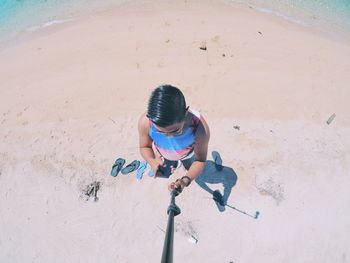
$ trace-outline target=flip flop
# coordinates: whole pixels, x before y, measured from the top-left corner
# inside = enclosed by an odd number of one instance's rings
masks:
[[[219,153],[216,151],[212,151],[212,157],[215,163],[215,166],[218,171],[222,171],[223,170],[222,161],[222,160]]]
[[[115,177],[117,176],[119,172],[122,168],[125,163],[125,159],[121,158],[118,158],[113,165],[112,168],[111,172],[111,176]]]
[[[153,177],[154,176],[154,172],[152,168],[151,168],[148,173],[149,178],[150,177]]]
[[[219,190],[215,190],[212,195],[213,195],[213,199],[215,202],[220,212],[223,212],[225,209],[225,203],[223,199],[223,197]]]
[[[121,170],[122,175],[123,174],[127,174],[132,172],[136,170],[137,170],[140,165],[140,161],[136,160],[135,160],[129,164]]]
[[[139,168],[138,168],[136,176],[137,180],[141,180],[143,176],[143,174],[144,172],[147,167],[147,163],[146,161],[142,161],[140,164]]]

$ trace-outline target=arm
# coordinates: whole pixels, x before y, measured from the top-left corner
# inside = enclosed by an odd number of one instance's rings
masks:
[[[148,117],[147,119],[145,112],[140,118],[138,123],[139,139],[139,150],[142,157],[143,157],[149,164],[152,159],[156,159],[154,153],[152,149],[152,139],[150,138],[148,134],[149,128]]]
[[[139,150],[141,155],[146,161],[146,162],[150,164],[153,170],[153,171],[157,171],[158,167],[158,165],[162,165],[163,163],[160,159],[156,158],[152,148],[152,140],[148,134],[150,126],[149,125],[149,120],[146,116],[145,112],[140,118],[138,123],[139,139]]]
[[[169,185],[170,190],[174,188],[174,187],[183,189],[183,187],[188,186],[190,182],[196,179],[201,173],[204,169],[207,157],[208,147],[210,136],[210,131],[208,126],[206,122],[202,116],[201,121],[198,127],[196,134],[196,138],[194,150],[195,160],[190,167],[186,175],[186,177],[174,183],[174,182]],[[189,177],[190,181],[186,178]]]
[[[209,128],[206,122],[203,117],[202,117],[196,133],[196,138],[194,150],[195,157],[195,161],[193,162],[186,175],[187,176],[192,180],[196,179],[203,170],[205,166],[205,163],[207,159],[208,145],[210,137],[210,133]]]

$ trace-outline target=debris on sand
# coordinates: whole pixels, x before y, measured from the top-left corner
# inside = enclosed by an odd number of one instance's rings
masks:
[[[257,32],[261,35],[262,35],[262,32],[260,31]]]
[[[188,241],[194,244],[197,244],[198,243],[198,239],[196,238],[192,235],[188,238]]]
[[[97,193],[100,188],[100,182],[96,181],[94,181],[94,182],[86,186],[86,187],[83,191],[83,192],[87,198],[85,199],[87,200],[91,200],[95,202],[99,201],[98,200]]]
[[[236,125],[232,127],[235,128],[233,129],[240,130],[240,126]]]
[[[196,230],[195,231],[195,227],[192,222],[188,221],[181,221],[175,223],[175,232],[179,232],[185,236],[190,243],[197,244],[199,239],[198,238],[198,234]]]
[[[206,43],[207,42],[203,41],[200,46],[200,49],[206,51],[207,49]]]
[[[336,116],[335,112],[334,114],[333,114],[328,118],[327,123],[329,125],[330,125],[332,121],[333,121]]]

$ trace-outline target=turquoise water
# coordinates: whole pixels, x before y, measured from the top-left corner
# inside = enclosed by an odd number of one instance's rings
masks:
[[[0,0],[0,41],[12,38],[23,31],[34,30],[38,28],[60,23],[83,14],[102,11],[127,1],[128,0]],[[350,35],[350,0],[270,0],[266,1],[262,0],[230,0],[233,2],[249,5],[261,12],[271,13],[289,20],[305,25],[316,26],[324,28],[330,31],[334,29]]]
[[[127,0],[0,0],[0,42],[6,40],[10,39],[15,36],[24,31],[32,31],[39,28],[65,22],[84,14],[103,11],[125,2]]]

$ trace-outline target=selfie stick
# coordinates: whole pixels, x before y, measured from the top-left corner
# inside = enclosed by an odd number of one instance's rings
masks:
[[[175,204],[175,198],[180,192],[175,188],[171,193],[171,201],[167,211],[168,216],[168,220],[165,238],[163,248],[161,263],[172,263],[173,261],[173,247],[174,227],[174,216],[178,216],[181,212],[180,208]]]

